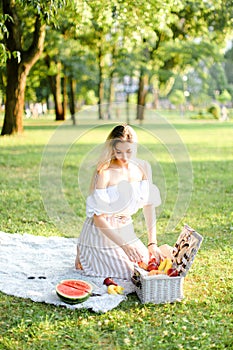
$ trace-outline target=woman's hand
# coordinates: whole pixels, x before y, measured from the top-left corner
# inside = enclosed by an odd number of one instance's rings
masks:
[[[124,250],[124,251],[128,257],[130,261],[135,262],[137,262],[142,261],[143,257],[143,256],[137,248],[132,244],[125,244],[120,247]]]
[[[148,247],[148,250],[150,258],[153,257],[154,257],[158,260],[164,260],[166,257],[158,247],[157,245],[153,244]]]

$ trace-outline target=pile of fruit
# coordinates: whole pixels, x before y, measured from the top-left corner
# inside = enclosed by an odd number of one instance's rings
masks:
[[[108,294],[112,294],[116,295],[119,294],[123,294],[124,288],[116,283],[111,277],[106,277],[103,283],[103,284],[107,286],[107,288]]]
[[[179,276],[179,273],[175,266],[170,258],[165,258],[164,260],[158,261],[154,258],[151,258],[148,263],[148,265],[142,261],[138,262],[138,266],[147,271],[149,276],[153,275],[157,275],[164,274],[169,276],[170,277],[174,277]]]

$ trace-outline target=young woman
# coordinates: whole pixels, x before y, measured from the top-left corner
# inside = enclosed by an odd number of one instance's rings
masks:
[[[136,158],[137,144],[137,137],[135,131],[128,125],[118,125],[111,132],[107,138],[99,163],[98,162],[91,186],[91,192],[87,199],[86,208],[87,217],[84,224],[78,241],[77,250],[77,255],[75,263],[77,269],[82,269],[85,274],[95,276],[123,278],[129,280],[133,273],[134,263],[141,261],[148,263],[149,257],[153,256],[158,258],[164,258],[163,254],[157,246],[156,229],[156,220],[155,207],[160,205],[161,201],[158,188],[152,184],[152,177],[151,168],[148,162]],[[148,243],[147,248],[137,237],[134,231],[132,216],[142,207],[144,215],[148,234]]]

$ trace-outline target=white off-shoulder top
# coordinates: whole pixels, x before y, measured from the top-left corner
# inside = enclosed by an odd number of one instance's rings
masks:
[[[102,189],[95,189],[93,193],[88,196],[86,204],[86,213],[87,217],[92,217],[94,214],[99,215],[103,214],[110,215],[122,215],[129,216],[134,214],[141,208],[147,205],[153,204],[156,207],[161,204],[161,199],[159,190],[157,186],[151,183],[147,180],[142,180],[133,182],[123,181],[116,185],[110,186],[106,188]]]

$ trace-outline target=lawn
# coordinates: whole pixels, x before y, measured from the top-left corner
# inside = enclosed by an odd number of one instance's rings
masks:
[[[135,294],[131,295],[115,309],[105,314],[95,314],[87,310],[75,311],[0,294],[0,349],[49,349],[155,349],[173,350],[178,349],[233,349],[233,283],[232,279],[233,239],[233,213],[232,209],[233,195],[233,122],[191,120],[186,117],[174,116],[168,121],[149,112],[143,125],[134,122],[139,138],[139,155],[151,161],[155,181],[162,191],[163,204],[158,211],[158,239],[160,244],[166,243],[173,244],[176,240],[184,223],[187,223],[203,235],[204,240],[193,265],[185,280],[184,289],[185,299],[180,303],[157,305],[150,304],[142,305]],[[88,192],[88,185],[99,148],[111,128],[110,122],[96,121],[92,115],[88,118],[80,116],[77,126],[72,126],[69,121],[59,127],[50,119],[25,120],[25,130],[22,136],[0,137],[0,192],[1,198],[0,207],[1,231],[12,233],[18,232],[49,236],[53,235],[77,237],[85,216],[85,198]],[[145,226],[141,211],[135,217],[135,230],[146,243]],[[52,205],[55,209],[55,214],[49,210]],[[60,193],[62,200],[58,198]]]

